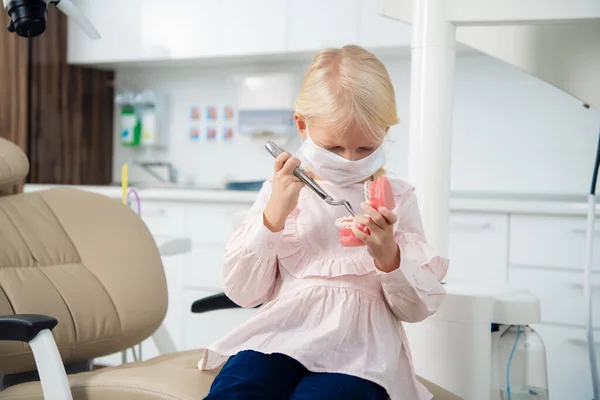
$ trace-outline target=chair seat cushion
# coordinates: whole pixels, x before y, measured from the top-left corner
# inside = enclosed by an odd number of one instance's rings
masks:
[[[203,350],[193,350],[158,357],[144,362],[131,363],[116,367],[103,368],[95,371],[70,375],[69,380],[74,400],[196,400],[203,399],[208,393],[211,385],[218,371],[199,371],[198,366],[198,361],[203,355]],[[30,382],[11,387],[0,393],[0,400],[44,400],[40,382]],[[418,376],[418,378],[433,395],[433,400],[461,400],[456,396],[440,387]]]
[[[69,376],[69,380],[74,400],[152,400],[156,399],[167,400],[198,400],[205,397],[217,372],[200,371],[197,366],[198,361],[202,356],[203,350],[194,350],[159,357],[143,362],[127,364],[123,366],[104,368],[91,372],[77,374]],[[0,394],[0,400],[43,400],[42,388],[39,382],[30,382],[11,387]]]

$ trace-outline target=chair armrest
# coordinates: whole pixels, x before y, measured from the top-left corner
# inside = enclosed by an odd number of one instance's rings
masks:
[[[72,400],[72,396],[64,365],[58,349],[51,332],[59,323],[56,319],[48,316],[40,315],[17,314],[9,316],[0,316],[0,341],[18,341],[27,342],[31,348],[39,375],[44,396],[44,400]]]
[[[19,341],[28,343],[38,335],[43,330],[52,330],[58,323],[57,319],[43,315],[17,314],[19,315],[4,316],[0,316],[0,341]]]
[[[192,313],[204,313],[212,311],[222,310],[227,309],[242,308],[235,303],[231,300],[223,293],[218,294],[214,295],[203,298],[196,301],[192,304],[191,309]],[[257,308],[261,305],[259,305],[253,308]]]

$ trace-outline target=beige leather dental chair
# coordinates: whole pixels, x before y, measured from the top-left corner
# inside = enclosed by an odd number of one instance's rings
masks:
[[[167,288],[162,263],[156,244],[143,222],[130,209],[119,202],[100,195],[69,189],[54,189],[46,191],[0,197],[0,373],[4,387],[0,394],[0,400],[56,399],[99,400],[145,400],[156,399],[199,400],[206,396],[215,373],[198,371],[197,363],[201,356],[201,350],[169,354],[149,361],[90,371],[91,360],[130,348],[152,335],[163,321],[167,308]],[[0,138],[0,194],[28,174],[28,161],[20,148]],[[458,398],[440,388],[425,382],[438,400],[453,400]]]

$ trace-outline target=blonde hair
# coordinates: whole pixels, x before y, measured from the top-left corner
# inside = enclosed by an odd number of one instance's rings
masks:
[[[378,140],[382,140],[385,135],[387,128],[398,123],[394,88],[389,75],[384,65],[376,56],[357,45],[348,45],[341,48],[333,48],[320,51],[314,57],[303,82],[300,93],[295,102],[296,111],[308,121],[315,118],[323,119],[328,126],[334,127],[334,132],[344,131],[352,122]]]

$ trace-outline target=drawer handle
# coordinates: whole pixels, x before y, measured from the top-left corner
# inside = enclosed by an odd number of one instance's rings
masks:
[[[571,281],[570,286],[575,289],[579,289],[583,290],[583,283],[581,282],[572,282]],[[600,288],[600,284],[592,284],[591,286],[592,290],[599,290]]]
[[[488,230],[492,228],[492,224],[488,222],[483,223],[479,224],[471,224],[458,222],[454,222],[450,224],[452,228],[467,230]]]
[[[162,208],[148,211],[142,208],[142,213],[141,211],[142,218],[148,216],[154,217],[159,216],[165,216],[166,214],[166,210]]]
[[[578,228],[571,230],[574,232],[572,233],[581,234],[586,234],[587,232],[587,230],[583,228]],[[600,230],[595,230],[594,233],[594,235],[596,235],[600,234]]]
[[[568,342],[575,345],[582,346],[587,346],[588,344],[588,343],[587,339],[576,338],[570,337],[569,339],[568,337]],[[596,346],[600,346],[600,342],[597,341],[595,342]]]

